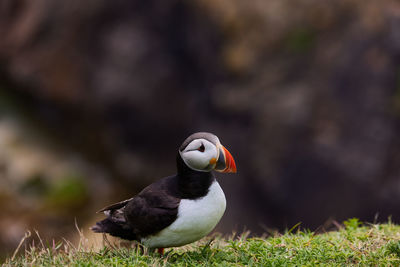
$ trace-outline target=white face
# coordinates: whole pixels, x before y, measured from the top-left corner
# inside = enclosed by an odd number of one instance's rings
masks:
[[[205,139],[196,139],[189,143],[184,150],[179,152],[183,160],[189,168],[198,171],[203,171],[207,172],[212,170],[215,166],[216,161],[219,155],[219,151],[215,145],[209,141]]]

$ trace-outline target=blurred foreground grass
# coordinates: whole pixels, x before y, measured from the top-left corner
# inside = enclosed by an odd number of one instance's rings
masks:
[[[30,246],[23,255],[8,259],[2,266],[196,266],[200,265],[215,266],[313,266],[318,265],[335,266],[400,266],[400,226],[391,223],[360,226],[358,219],[351,219],[345,222],[345,227],[335,231],[319,234],[308,231],[298,231],[292,234],[289,230],[286,234],[265,238],[247,238],[245,234],[237,238],[224,238],[218,237],[212,240],[206,238],[192,245],[167,250],[165,255],[161,256],[157,253],[148,250],[118,247],[105,247],[98,252],[84,245],[84,237],[77,247],[67,241],[56,244],[46,245],[42,242],[38,245]]]

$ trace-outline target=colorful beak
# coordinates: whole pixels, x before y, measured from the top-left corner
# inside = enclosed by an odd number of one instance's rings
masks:
[[[234,160],[231,154],[224,146],[220,145],[219,146],[219,156],[215,169],[216,171],[226,173],[236,173],[236,165]]]

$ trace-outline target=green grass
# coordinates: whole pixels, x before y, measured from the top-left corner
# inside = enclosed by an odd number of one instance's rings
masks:
[[[168,249],[163,257],[149,250],[107,246],[96,252],[80,244],[76,247],[67,242],[47,246],[43,244],[29,248],[21,255],[7,260],[4,266],[196,266],[200,265],[211,266],[321,266],[400,266],[400,226],[391,223],[383,224],[360,226],[358,220],[352,219],[345,222],[345,227],[335,231],[318,234],[308,231],[300,231],[264,238],[246,238],[246,234],[236,238],[224,238],[218,237],[214,239],[206,238],[194,244],[180,248]]]

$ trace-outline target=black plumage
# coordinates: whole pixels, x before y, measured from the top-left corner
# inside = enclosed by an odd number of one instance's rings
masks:
[[[171,224],[177,219],[179,203],[181,199],[195,199],[200,198],[206,195],[210,186],[215,178],[211,172],[203,172],[190,169],[183,161],[179,153],[177,154],[177,175],[166,177],[148,186],[137,195],[132,198],[112,205],[100,210],[100,212],[105,212],[107,218],[97,223],[92,229],[94,232],[103,233],[129,240],[139,240],[143,237],[155,234]]]

